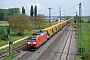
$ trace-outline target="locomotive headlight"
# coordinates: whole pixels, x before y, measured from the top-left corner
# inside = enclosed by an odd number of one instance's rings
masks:
[[[30,42],[27,43],[30,44]]]
[[[36,42],[33,42],[33,44],[36,44]]]

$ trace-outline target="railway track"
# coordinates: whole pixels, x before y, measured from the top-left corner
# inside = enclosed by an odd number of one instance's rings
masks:
[[[72,32],[69,33],[68,38],[65,44],[63,49],[59,58],[59,60],[69,60],[69,54],[70,48],[72,37],[73,29],[71,27],[70,31]]]
[[[26,51],[22,51],[20,55],[13,59],[14,60],[25,60],[34,52]]]
[[[68,28],[70,27],[65,27],[67,28],[63,31],[62,32],[55,40],[48,48],[37,60],[54,60],[55,58],[56,53],[61,53],[57,51],[60,46],[61,42],[64,42],[63,38],[65,38],[66,34],[68,38],[69,33],[66,33],[70,30]],[[68,30],[67,31],[67,29],[68,29]],[[61,39],[62,39],[62,40],[61,41]]]
[[[26,46],[26,42],[25,44],[23,44],[11,50],[10,51],[11,54],[17,51],[17,52],[21,52],[19,51],[21,50]],[[1,52],[0,54],[0,58],[3,58],[9,55],[9,51],[4,51],[6,52]]]

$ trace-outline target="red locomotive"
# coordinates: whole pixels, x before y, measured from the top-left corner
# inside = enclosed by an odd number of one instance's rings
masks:
[[[34,33],[34,34],[28,37],[27,44],[28,49],[36,49],[43,43],[47,40],[47,33],[45,32],[37,32],[39,33]]]

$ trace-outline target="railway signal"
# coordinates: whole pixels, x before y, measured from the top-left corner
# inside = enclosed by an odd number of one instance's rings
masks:
[[[10,34],[11,29],[9,28],[7,28],[7,34],[11,35]]]
[[[8,38],[9,50],[9,57],[11,54],[10,49],[10,45],[13,43],[10,41],[10,35],[11,29],[9,28],[7,28],[7,33],[6,37]]]

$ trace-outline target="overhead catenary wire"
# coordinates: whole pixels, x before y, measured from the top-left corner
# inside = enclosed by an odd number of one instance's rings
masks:
[[[60,12],[65,12],[73,8],[74,8],[80,4],[78,4],[76,5],[71,7],[63,11]],[[51,15],[58,14],[59,13],[59,9],[57,12],[51,14]],[[81,1],[81,3],[82,3],[82,2]]]

